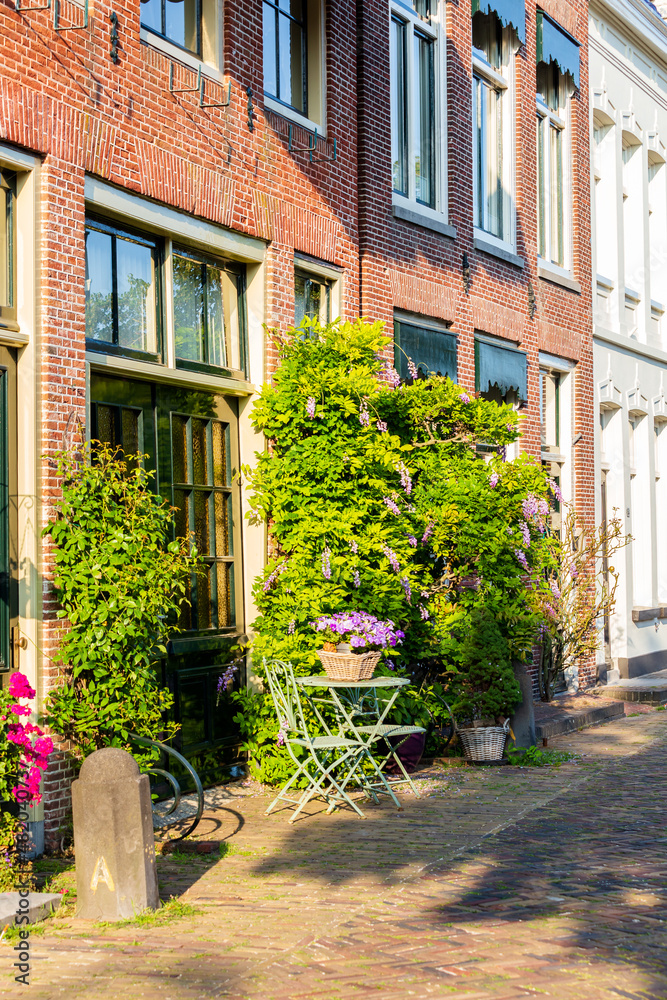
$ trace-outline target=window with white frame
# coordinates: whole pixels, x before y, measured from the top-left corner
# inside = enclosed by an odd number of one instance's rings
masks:
[[[538,253],[542,259],[564,268],[569,266],[568,206],[570,202],[568,114],[568,90],[567,79],[559,70],[556,63],[541,63],[537,66],[537,163],[538,185]]]
[[[263,0],[263,65],[265,98],[308,119],[321,127],[324,125],[323,76],[324,65],[322,0]]]
[[[295,326],[299,327],[305,318],[316,320],[323,326],[331,321],[331,298],[332,280],[300,269],[295,269]]]
[[[477,229],[510,244],[514,243],[513,206],[513,137],[512,106],[513,58],[518,42],[516,33],[510,24],[503,24],[495,12],[480,12],[474,14],[472,23],[473,67],[473,151],[474,222]]]
[[[401,198],[433,210],[444,212],[444,154],[442,144],[445,116],[444,71],[445,43],[440,20],[444,2],[440,0],[391,2],[390,73],[391,101],[392,183],[396,202]]]
[[[649,215],[648,224],[649,246],[650,298],[650,331],[657,337],[664,333],[663,326],[663,319],[667,304],[667,171],[662,151],[648,149],[648,207]]]
[[[141,24],[152,31],[184,49],[198,55],[201,55],[201,0],[141,0]]]

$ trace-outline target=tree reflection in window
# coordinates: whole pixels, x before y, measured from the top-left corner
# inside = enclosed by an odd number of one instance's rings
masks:
[[[157,247],[155,242],[90,222],[86,228],[86,339],[142,352],[157,353],[156,265]]]
[[[172,254],[173,298],[175,347],[176,358],[182,361],[200,363],[238,370],[243,368],[242,331],[239,302],[241,275],[225,265],[179,249]]]

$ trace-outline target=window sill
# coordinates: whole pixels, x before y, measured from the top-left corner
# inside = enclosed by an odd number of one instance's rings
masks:
[[[653,608],[641,607],[634,607],[632,610],[632,620],[634,623],[652,621],[657,618],[662,619],[667,618],[667,605],[663,604]]]
[[[525,268],[525,262],[523,258],[517,255],[509,245],[500,245],[482,236],[475,235],[473,243],[475,249],[496,257],[521,269]]]
[[[264,94],[264,107],[278,116],[296,124],[308,131],[313,132],[317,131],[317,136],[326,139],[326,130],[319,124],[286,105],[279,102]]]
[[[190,387],[211,390],[237,396],[249,396],[255,392],[255,385],[244,380],[168,367],[164,365],[146,362],[93,351],[87,348],[85,358],[94,370],[124,377]]]
[[[451,238],[456,240],[457,234],[456,228],[446,222],[444,215],[428,209],[415,203],[410,203],[410,207],[401,203],[394,202],[392,206],[392,213],[393,217]]]
[[[538,276],[543,279],[559,285],[569,290],[577,293],[581,293],[581,287],[580,283],[573,279],[570,273],[559,267],[549,262],[540,259],[538,262]]]
[[[147,28],[140,27],[140,41],[165,55],[169,58],[197,72],[201,67],[202,74],[220,83],[224,83],[224,77],[220,70],[213,66],[202,61],[199,57],[155,34]]]

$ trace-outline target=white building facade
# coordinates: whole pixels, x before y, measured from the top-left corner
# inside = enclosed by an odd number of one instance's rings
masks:
[[[620,577],[614,614],[605,625],[600,678],[634,677],[667,668],[667,25],[657,8],[643,0],[591,0],[589,22],[592,176],[594,367],[599,422],[596,440],[596,488],[598,524],[617,516],[633,541],[612,560]]]

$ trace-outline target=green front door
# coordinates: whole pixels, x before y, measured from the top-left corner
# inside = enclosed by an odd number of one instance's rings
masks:
[[[237,404],[234,398],[203,391],[93,374],[91,381],[91,437],[119,445],[128,453],[142,451],[147,467],[156,472],[156,489],[176,510],[176,534],[190,533],[205,561],[205,572],[191,580],[191,607],[184,609],[180,631],[169,644],[169,654],[160,665],[162,682],[174,693],[174,716],[181,728],[173,744],[193,765],[206,785],[239,774],[239,732],[232,719],[234,712],[228,693],[217,694],[218,680],[235,656],[232,650],[244,632],[240,532],[240,487],[234,477],[239,468]],[[234,688],[245,682],[242,670],[234,672]]]

